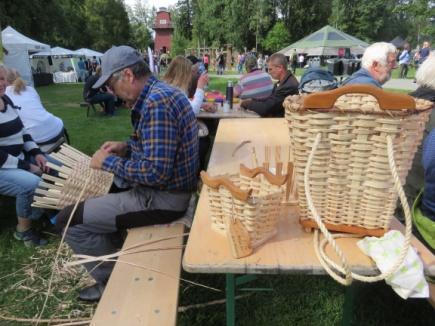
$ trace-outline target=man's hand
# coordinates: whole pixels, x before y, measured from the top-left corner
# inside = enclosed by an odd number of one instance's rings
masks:
[[[90,167],[96,169],[101,169],[104,161],[106,157],[107,157],[111,154],[107,151],[102,149],[100,149],[96,151],[92,157],[90,163]]]
[[[35,158],[36,164],[42,172],[48,172],[49,170],[50,169],[46,166],[47,162],[47,161],[44,155],[40,154],[39,154],[35,156]]]
[[[127,153],[127,143],[123,142],[112,141],[108,141],[103,144],[100,148],[100,150],[102,150],[108,153],[117,155],[121,157],[125,157]]]
[[[248,109],[248,105],[253,101],[249,99],[248,99],[246,100],[241,101],[240,106],[240,107],[244,109]]]
[[[40,176],[42,175],[42,171],[37,165],[30,163],[30,172],[36,175]]]

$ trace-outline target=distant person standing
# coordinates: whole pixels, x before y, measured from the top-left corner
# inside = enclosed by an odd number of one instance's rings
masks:
[[[291,56],[290,60],[291,66],[291,70],[292,68],[293,73],[296,73],[296,71],[298,59],[296,51],[296,49],[294,49]]]
[[[426,41],[423,43],[423,47],[420,49],[419,54],[419,65],[420,65],[426,60],[429,55],[431,51],[430,45],[428,41]]]
[[[305,58],[303,54],[300,54],[298,58],[299,67],[302,69],[304,65]]]
[[[264,64],[265,64],[264,61],[262,54],[259,54],[257,61],[257,66],[259,70],[263,70]]]
[[[399,73],[400,78],[407,78],[408,68],[411,58],[410,51],[410,47],[408,43],[407,42],[404,46],[404,48],[400,54],[398,60],[399,58],[400,71],[400,75]]]
[[[77,64],[79,69],[79,79],[81,82],[85,82],[87,73],[86,65],[82,58],[80,58]]]
[[[225,68],[225,57],[223,52],[220,52],[218,55],[216,60],[217,64],[217,74],[219,75],[223,75]]]
[[[208,53],[205,53],[203,57],[203,61],[205,69],[206,70],[208,71],[209,63],[210,63],[210,59]]]

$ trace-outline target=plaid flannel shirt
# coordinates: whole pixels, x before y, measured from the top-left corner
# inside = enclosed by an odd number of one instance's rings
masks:
[[[127,143],[129,155],[125,158],[111,155],[106,158],[103,163],[103,169],[111,172],[131,184],[139,184],[163,190],[178,191],[191,191],[197,188],[197,173],[199,168],[198,145],[198,131],[196,119],[188,100],[182,92],[162,82],[151,76],[144,87],[131,113],[133,129],[133,134]]]

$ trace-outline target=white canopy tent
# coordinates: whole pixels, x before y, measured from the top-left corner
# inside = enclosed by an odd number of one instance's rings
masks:
[[[7,53],[4,54],[4,64],[8,67],[17,69],[22,77],[29,85],[33,85],[33,80],[31,66],[29,58],[29,55],[41,51],[49,51],[50,47],[49,45],[30,39],[9,26],[3,30],[1,34],[3,46]]]
[[[103,56],[103,53],[86,48],[82,48],[75,51],[73,51],[77,54],[84,56],[88,59],[88,58],[90,59],[94,57],[94,56],[98,58],[99,57]]]
[[[79,58],[83,57],[83,55],[78,54],[74,51],[60,47],[55,47],[50,50],[38,52],[32,55],[31,54],[32,64],[32,68],[37,71],[40,72],[52,73],[55,78],[57,73],[70,73],[70,78],[64,78],[59,82],[68,82],[77,81],[79,74],[80,76],[78,64]]]

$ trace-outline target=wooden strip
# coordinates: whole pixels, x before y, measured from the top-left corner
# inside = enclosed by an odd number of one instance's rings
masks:
[[[378,229],[369,229],[355,226],[351,225],[337,224],[339,225],[324,222],[324,223],[328,230],[347,233],[372,236],[380,237],[384,235],[389,229],[376,228]],[[318,228],[317,224],[314,220],[310,219],[300,219],[300,224],[305,228]]]
[[[44,204],[40,202],[34,202],[30,205],[33,207],[36,207],[48,209],[52,209],[57,210],[61,208],[55,205]]]
[[[252,191],[252,189],[245,191],[241,189],[237,186],[227,177],[217,176],[219,177],[211,177],[206,171],[201,171],[200,175],[203,183],[212,188],[216,189],[220,186],[225,186],[231,193],[233,197],[242,201],[247,201]]]
[[[62,195],[58,192],[53,191],[49,191],[38,188],[36,188],[35,191],[36,194],[39,194],[47,196],[53,198],[61,198]]]
[[[61,178],[55,177],[47,174],[43,174],[41,178],[45,180],[51,181],[56,183],[58,184],[62,184],[63,186],[66,182],[66,180]]]
[[[175,325],[177,312],[180,270],[181,270],[181,248],[172,250],[161,250],[125,255],[122,260],[156,270],[169,275],[169,276],[121,263],[116,264],[93,318],[91,325],[95,326],[118,325],[140,326],[145,325]],[[181,235],[184,231],[184,226],[179,224],[168,227],[156,227],[152,226],[130,229],[123,248],[132,247],[135,243],[177,235]],[[165,241],[155,243],[145,247],[147,249],[167,247],[181,247],[183,240],[181,236]]]
[[[57,160],[61,162],[63,162],[61,163],[70,167],[73,167],[76,163],[76,161],[75,160],[70,158],[70,157],[64,155],[59,152],[57,153],[55,153],[49,154]]]
[[[48,163],[46,164],[49,168],[59,172],[67,175],[71,174],[72,170],[73,169],[67,168],[69,167],[63,166],[61,167],[57,165],[50,162],[46,162]]]
[[[60,191],[62,191],[63,187],[50,183],[47,183],[43,181],[40,181],[38,186],[43,188],[50,189],[54,189]]]
[[[240,174],[248,177],[253,178],[260,174],[264,175],[268,182],[272,184],[281,186],[282,185],[287,181],[287,175],[281,176],[276,175],[272,174],[269,170],[267,170],[263,167],[259,167],[252,169],[247,168],[244,164],[240,164]]]
[[[348,94],[356,94],[360,93],[372,95],[377,99],[380,108],[386,110],[398,110],[411,109],[415,110],[416,106],[415,101],[411,96],[404,94],[391,93],[370,85],[354,84],[356,85],[348,85],[332,90],[319,93],[314,93],[307,96],[303,99],[303,109],[331,109],[338,98],[343,95]]]
[[[36,196],[33,198],[35,203],[38,202],[45,204],[53,204],[57,205],[59,200],[46,197],[42,197]]]

